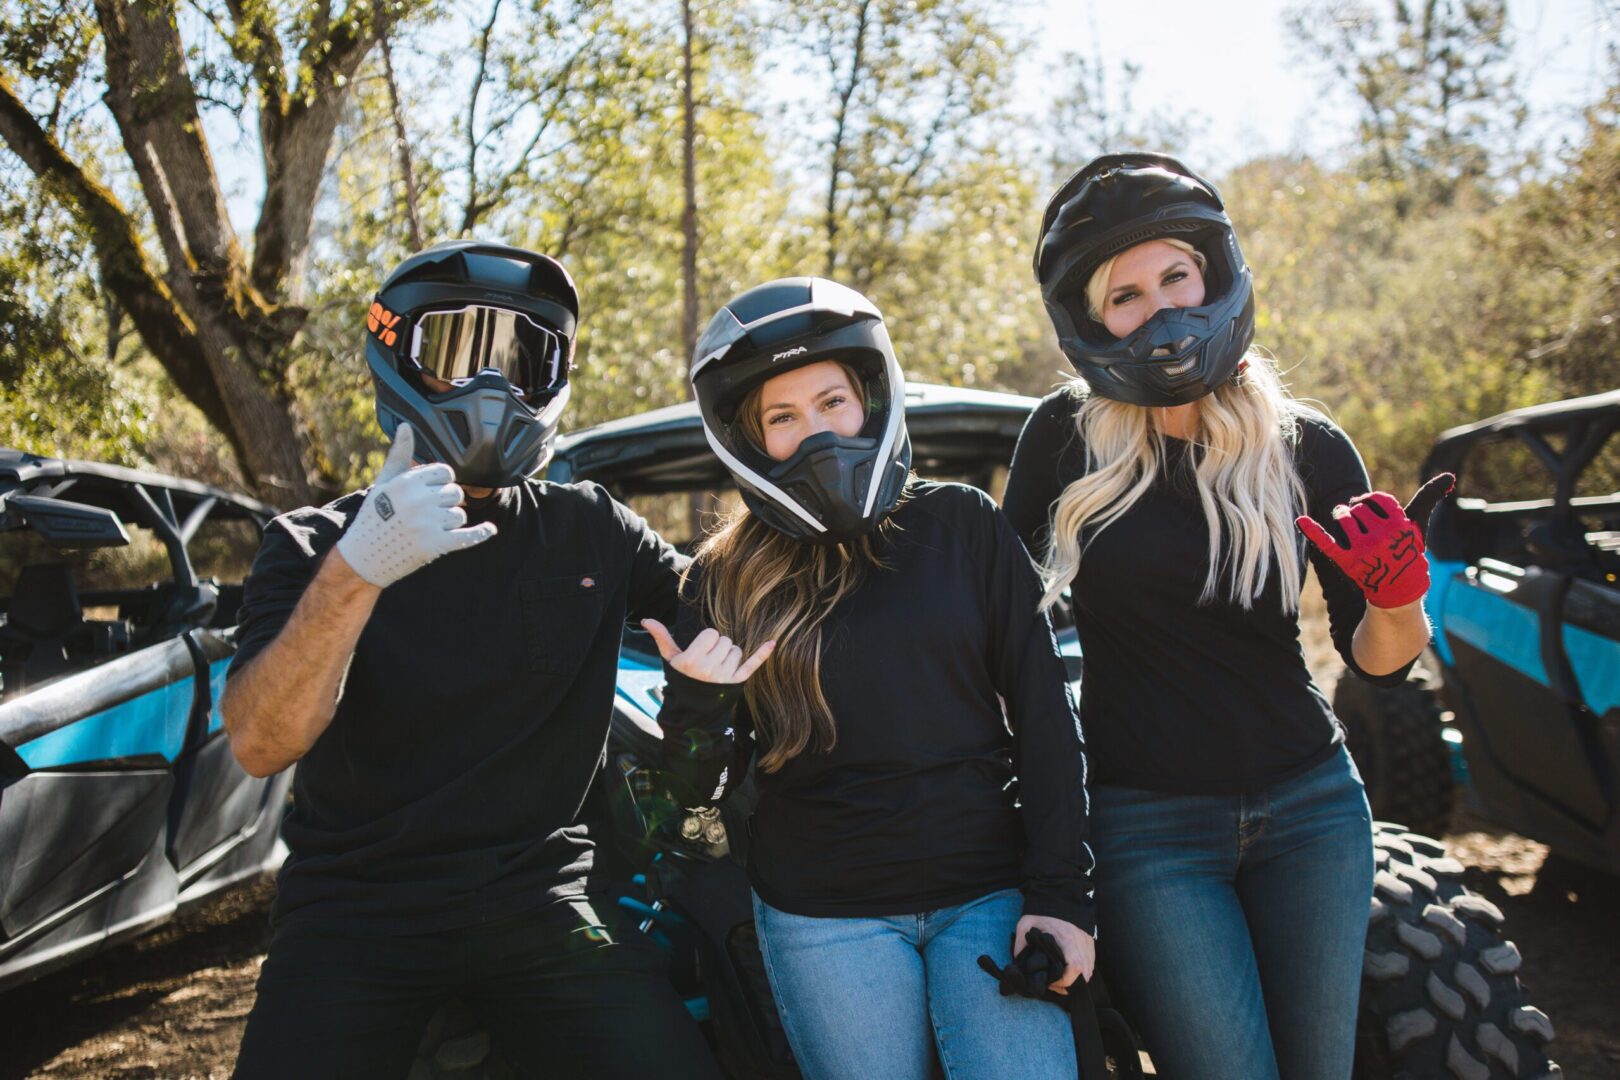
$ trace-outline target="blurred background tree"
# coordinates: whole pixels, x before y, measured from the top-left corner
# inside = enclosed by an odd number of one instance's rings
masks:
[[[780,274],[830,274],[868,292],[886,313],[907,370],[918,378],[1043,393],[1067,374],[1029,275],[1029,247],[1045,197],[1066,172],[1099,151],[1132,146],[1180,151],[1205,120],[1136,106],[1140,69],[1099,49],[1059,61],[1049,116],[1033,128],[1013,109],[1009,87],[1031,43],[1011,8],[984,0],[402,0],[343,6],[320,0],[0,1],[0,440],[29,450],[143,464],[238,486],[285,505],[363,484],[381,459],[359,329],[370,293],[394,262],[427,243],[468,234],[538,248],[565,259],[585,301],[571,427],[683,400],[693,327],[738,290]],[[1323,90],[1354,109],[1355,139],[1334,156],[1247,156],[1216,175],[1259,283],[1259,341],[1275,353],[1298,393],[1321,400],[1356,437],[1378,482],[1400,488],[1438,430],[1513,406],[1614,387],[1620,331],[1620,66],[1612,66],[1580,132],[1560,152],[1529,144],[1502,0],[1375,4],[1317,0],[1290,10],[1287,32]],[[252,206],[249,224],[233,226],[229,207]]]

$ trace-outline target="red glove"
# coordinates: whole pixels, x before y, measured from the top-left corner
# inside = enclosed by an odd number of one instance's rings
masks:
[[[1424,597],[1430,584],[1423,535],[1435,505],[1454,488],[1455,475],[1443,472],[1426,482],[1403,509],[1391,494],[1376,491],[1356,497],[1347,505],[1336,506],[1332,515],[1347,536],[1348,544],[1341,544],[1310,516],[1301,516],[1295,520],[1302,533],[1338,566],[1341,571],[1361,588],[1369,604],[1384,608],[1400,607]]]

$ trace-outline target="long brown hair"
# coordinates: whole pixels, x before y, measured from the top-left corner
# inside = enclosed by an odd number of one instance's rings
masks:
[[[829,751],[837,742],[836,725],[821,686],[820,672],[824,622],[834,607],[859,587],[869,569],[883,567],[870,534],[850,543],[824,545],[795,540],[766,524],[743,507],[729,515],[699,546],[695,565],[702,568],[695,600],[707,624],[736,643],[747,656],[767,640],[776,640],[776,649],[744,685],[744,699],[753,717],[761,752],[758,763],[765,772],[775,772],[804,750]]]
[[[741,507],[724,518],[698,547],[694,565],[702,568],[696,597],[688,595],[688,579],[682,580],[682,592],[696,602],[706,624],[732,640],[748,656],[768,639],[777,641],[773,653],[744,685],[744,699],[753,717],[760,748],[759,767],[773,773],[804,751],[825,752],[837,744],[837,727],[821,686],[820,672],[824,622],[835,606],[858,589],[869,569],[885,567],[873,542],[888,526],[888,518],[876,531],[846,544],[816,544],[789,538]],[[739,421],[749,438],[762,450],[761,385],[750,392],[739,407]],[[850,366],[838,361],[858,397],[863,383]]]

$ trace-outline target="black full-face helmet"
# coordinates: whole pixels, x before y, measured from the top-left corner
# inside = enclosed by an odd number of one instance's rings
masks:
[[[567,271],[553,258],[505,245],[462,240],[439,244],[410,257],[390,274],[377,293],[367,317],[366,358],[373,377],[379,425],[389,439],[402,421],[415,428],[419,457],[452,465],[461,484],[501,488],[518,483],[545,465],[569,391],[568,378],[579,311],[578,293]]]
[[[1252,341],[1254,330],[1253,282],[1216,188],[1172,157],[1146,152],[1104,155],[1079,170],[1062,185],[1046,207],[1036,245],[1033,268],[1062,350],[1095,394],[1142,406],[1174,406],[1204,397],[1232,376]],[[1089,310],[1085,290],[1094,272],[1106,261],[1145,241],[1178,238],[1204,255],[1205,302],[1198,307],[1160,310],[1124,338],[1115,338]]]
[[[911,450],[904,420],[904,380],[879,310],[861,294],[826,279],[798,277],[772,281],[739,294],[713,317],[696,345],[690,373],[709,443],[734,478],[749,510],[774,529],[796,539],[827,543],[850,541],[874,529],[898,502],[909,473]],[[774,461],[747,434],[738,412],[748,393],[775,375],[826,360],[840,361],[857,375],[865,409],[865,424],[857,435],[845,437],[829,431],[807,437],[788,460]]]

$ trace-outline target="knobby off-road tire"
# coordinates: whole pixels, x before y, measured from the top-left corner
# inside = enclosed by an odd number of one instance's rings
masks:
[[[1503,937],[1501,910],[1462,885],[1463,866],[1447,855],[1444,844],[1391,823],[1375,822],[1376,875],[1364,961],[1357,1045],[1356,1080],[1523,1080],[1562,1077],[1562,1072],[1545,1051],[1555,1032],[1546,1015],[1528,1003],[1526,991],[1517,976],[1521,958],[1517,948]]]
[[[1378,688],[1347,672],[1339,681],[1333,701],[1333,710],[1346,729],[1346,743],[1361,773],[1375,819],[1404,822],[1414,831],[1425,835],[1442,836],[1449,826],[1455,794],[1450,752],[1443,738],[1442,710],[1428,676],[1419,668],[1408,681],[1394,688]]]

